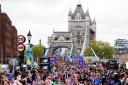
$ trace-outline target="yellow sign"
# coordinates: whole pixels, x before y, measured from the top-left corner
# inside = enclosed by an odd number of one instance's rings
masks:
[[[27,61],[28,66],[29,65],[31,65],[31,62],[29,58]]]

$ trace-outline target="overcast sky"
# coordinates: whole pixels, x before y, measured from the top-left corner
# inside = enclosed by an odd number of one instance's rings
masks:
[[[47,41],[48,37],[52,34],[54,28],[54,31],[67,31],[68,29],[68,13],[69,9],[72,9],[74,11],[79,0],[0,0],[0,2],[2,5],[2,11],[7,13],[10,18],[12,21],[13,25],[15,25],[18,31],[19,36],[20,35],[24,35],[26,36],[29,30],[31,30],[32,38],[32,43],[37,44],[39,43],[39,39],[41,39],[43,44],[46,45],[47,45]],[[128,39],[128,0],[81,0],[81,3],[86,13],[87,8],[89,9],[90,15],[93,20],[94,16],[96,18],[97,26],[97,40],[102,40],[106,42],[109,42],[112,46],[113,44],[115,39],[119,38],[123,38]]]

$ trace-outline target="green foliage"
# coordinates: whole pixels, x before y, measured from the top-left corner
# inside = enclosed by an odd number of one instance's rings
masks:
[[[33,55],[35,58],[40,57],[42,57],[44,54],[44,46],[40,45],[34,45],[32,48]]]
[[[92,49],[91,51],[91,47],[95,52],[98,57],[108,59],[112,58],[113,55],[115,51],[113,47],[109,45],[109,43],[101,41],[97,41],[92,43],[91,42],[90,47],[87,48],[84,53],[85,56],[92,56],[93,54]]]
[[[27,57],[28,49],[26,49],[24,54],[26,54],[23,56]]]

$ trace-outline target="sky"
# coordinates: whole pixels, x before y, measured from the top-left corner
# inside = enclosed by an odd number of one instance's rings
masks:
[[[15,25],[18,31],[18,35],[23,35],[26,37],[27,34],[30,29],[32,35],[32,39],[31,43],[35,44],[39,44],[39,40],[41,39],[43,44],[46,46],[47,46],[48,38],[49,37],[52,35],[53,31],[67,31],[68,29],[68,14],[69,10],[70,10],[74,11],[79,0],[0,0],[0,2],[2,6],[2,11],[8,14],[13,24],[14,25]],[[101,40],[105,42],[109,42],[112,46],[117,38],[126,39],[128,39],[128,4],[127,6],[128,0],[80,0],[85,13],[88,7],[89,11],[92,21],[94,17],[96,18],[97,28],[97,33],[96,38],[97,40]]]

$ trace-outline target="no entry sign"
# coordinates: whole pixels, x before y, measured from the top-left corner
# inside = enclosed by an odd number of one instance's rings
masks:
[[[19,43],[23,43],[27,40],[26,39],[23,35],[19,35],[17,38],[17,42]]]
[[[25,45],[24,44],[20,44],[17,46],[17,50],[20,52],[24,51],[25,49]]]

